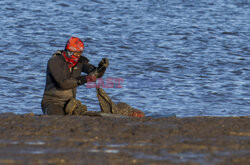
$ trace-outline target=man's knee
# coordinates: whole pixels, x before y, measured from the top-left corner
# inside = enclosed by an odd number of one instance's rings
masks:
[[[64,111],[63,107],[59,106],[61,105],[54,104],[51,104],[47,105],[43,107],[43,111],[45,115],[65,115],[65,111]]]

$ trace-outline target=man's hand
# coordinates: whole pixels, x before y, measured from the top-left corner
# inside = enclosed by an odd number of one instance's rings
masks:
[[[77,82],[78,85],[82,85],[86,83],[87,81],[87,80],[86,76],[80,76],[76,78]]]
[[[87,80],[87,82],[96,82],[97,79],[96,76],[86,76]]]
[[[76,78],[77,82],[78,85],[82,85],[88,82],[95,82],[96,80],[96,76],[80,76]]]
[[[106,69],[109,65],[109,60],[106,58],[104,58],[99,62],[98,67],[99,68],[97,68],[90,73],[89,73],[87,77],[90,77],[101,78],[104,74],[106,70]],[[87,81],[90,82],[94,82],[97,80],[93,78],[91,78]]]
[[[104,58],[99,62],[98,67],[99,68],[103,66],[106,68],[109,66],[109,62],[108,58]]]

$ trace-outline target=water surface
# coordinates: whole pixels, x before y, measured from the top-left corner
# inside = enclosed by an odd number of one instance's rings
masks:
[[[236,1],[230,0],[200,0],[199,2],[179,0],[125,0],[121,1],[109,0],[98,0],[74,1],[66,0],[58,1],[54,0],[42,1],[22,0],[18,1],[10,0],[0,0],[0,39],[0,61],[2,70],[0,74],[0,113],[7,112],[22,113],[33,112],[37,114],[41,113],[40,105],[45,84],[46,69],[47,61],[56,50],[63,49],[66,41],[72,35],[82,38],[85,43],[84,56],[88,57],[93,64],[97,65],[101,58],[105,57],[110,59],[110,66],[103,78],[123,78],[122,88],[110,88],[104,90],[112,97],[114,102],[126,102],[134,107],[145,111],[148,116],[163,115],[170,113],[175,113],[179,116],[233,116],[250,115],[250,35],[250,0],[240,0]],[[98,101],[94,90],[81,85],[78,89],[78,99],[88,106],[89,110],[99,110]]]

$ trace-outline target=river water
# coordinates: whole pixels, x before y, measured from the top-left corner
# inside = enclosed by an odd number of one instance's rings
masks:
[[[101,58],[105,57],[110,59],[110,65],[103,79],[104,83],[109,77],[116,85],[112,88],[103,88],[115,102],[125,102],[136,108],[143,110],[149,116],[163,116],[170,113],[176,113],[179,117],[192,116],[233,116],[250,115],[250,4],[250,0],[201,0],[197,1],[175,0],[87,0],[83,1],[77,0],[46,0],[0,0],[0,60],[2,70],[0,74],[0,112],[13,112],[19,114],[32,112],[37,114],[41,114],[40,104],[44,90],[47,61],[56,50],[63,49],[66,41],[72,36],[80,37],[85,43],[84,56],[88,57],[93,65],[97,65]],[[99,110],[98,101],[96,97],[95,88],[88,88],[80,85],[77,96],[91,110]],[[119,85],[116,80],[121,80]]]

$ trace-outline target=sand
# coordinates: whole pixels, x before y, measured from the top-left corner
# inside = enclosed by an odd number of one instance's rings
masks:
[[[84,116],[46,116],[30,114],[18,115],[8,113],[0,115],[0,164],[105,164],[193,164],[203,164],[201,165],[212,164],[226,165],[233,164],[240,164],[245,165],[250,164],[250,117],[201,117],[179,118],[174,117],[166,118],[153,118],[149,117],[141,118],[94,117]]]

